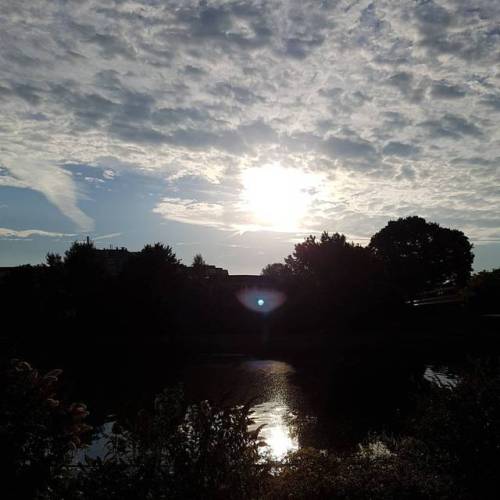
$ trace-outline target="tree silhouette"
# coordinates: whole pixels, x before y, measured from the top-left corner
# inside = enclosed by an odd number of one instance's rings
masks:
[[[276,284],[286,284],[290,280],[291,276],[291,269],[286,264],[280,263],[272,263],[274,264],[269,264],[262,269],[261,275],[267,278]]]
[[[152,245],[147,244],[138,254],[138,262],[140,262],[148,267],[151,266],[160,268],[164,268],[170,266],[178,266],[180,263],[175,254],[170,246],[158,242]]]
[[[392,280],[408,295],[447,284],[461,286],[465,284],[470,277],[473,259],[472,246],[467,237],[460,231],[441,227],[436,223],[430,223],[418,216],[411,216],[390,222],[371,238],[369,246],[384,262]]]
[[[469,305],[475,310],[484,313],[498,313],[500,308],[500,268],[489,271],[483,271],[478,273],[473,276],[467,289],[467,296]]]
[[[314,236],[308,236],[305,241],[296,245],[293,254],[288,256],[283,267],[270,267],[265,269],[265,273],[290,272],[288,310],[292,324],[303,324],[305,319],[310,327],[324,327],[370,309],[374,309],[385,294],[381,287],[382,283],[381,265],[376,257],[369,249],[347,241],[345,235],[337,233],[331,234],[324,232],[319,239]]]
[[[62,258],[59,254],[48,252],[46,256],[46,265],[49,267],[54,268],[62,266],[63,263]]]
[[[87,331],[92,331],[96,322],[104,326],[105,320],[108,315],[103,305],[108,303],[113,295],[111,287],[111,276],[102,257],[92,241],[87,240],[86,242],[75,241],[64,254],[63,263],[64,270],[63,274],[64,288],[67,294],[68,307],[68,314],[75,319],[77,328]],[[56,275],[57,267],[51,267],[52,275]]]
[[[159,243],[152,245],[147,245],[127,262],[121,274],[119,287],[123,301],[123,318],[125,327],[133,326],[149,335],[157,333],[167,333],[176,321],[179,303],[182,299],[182,293],[180,269],[180,262],[170,246]]]
[[[323,232],[319,240],[314,236],[308,236],[303,243],[295,245],[294,253],[285,259],[286,264],[294,275],[308,275],[312,277],[321,278],[335,270],[340,271],[339,265],[341,260],[356,247],[352,244],[347,242],[344,235],[337,233],[331,235],[327,232]]]
[[[193,259],[192,263],[192,267],[195,268],[202,268],[207,265],[201,254],[196,254]]]

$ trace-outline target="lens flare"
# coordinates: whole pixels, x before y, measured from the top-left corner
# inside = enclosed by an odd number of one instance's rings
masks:
[[[241,304],[250,310],[262,313],[269,313],[280,307],[285,302],[286,298],[285,294],[277,290],[257,288],[246,288],[241,290],[237,293],[237,297]]]

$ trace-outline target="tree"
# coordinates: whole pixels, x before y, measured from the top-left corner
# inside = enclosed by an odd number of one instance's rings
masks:
[[[64,258],[64,263],[69,272],[76,272],[79,274],[85,275],[89,272],[96,272],[101,264],[97,251],[93,242],[89,240],[85,242],[81,242],[75,241],[65,253]],[[47,256],[47,264],[50,265],[57,262],[57,256],[49,254]]]
[[[428,222],[419,216],[410,216],[390,222],[371,238],[369,248],[384,261],[387,269],[392,280],[409,296],[417,292],[430,289],[444,285],[464,286],[470,277],[473,262],[472,245],[464,234],[460,231],[441,227],[436,223]]]
[[[202,268],[207,265],[201,254],[196,254],[193,259],[192,266],[194,268]]]
[[[469,304],[474,310],[486,313],[498,313],[500,306],[500,268],[489,271],[481,271],[473,276],[466,291],[467,300]]]
[[[291,273],[290,268],[286,264],[280,263],[272,263],[274,264],[269,264],[262,269],[261,274],[264,277],[268,278],[272,281],[276,283],[283,283],[287,281],[290,277]]]
[[[330,235],[325,230],[318,241],[313,235],[308,236],[303,243],[295,245],[294,253],[285,259],[285,263],[294,275],[307,275],[311,277],[321,278],[335,270],[341,271],[339,264],[341,260],[355,248],[355,245],[346,241],[346,236],[338,233]]]
[[[46,264],[48,267],[55,268],[59,268],[63,263],[62,258],[59,254],[50,252],[46,254]]]
[[[335,233],[331,235],[324,231],[319,239],[314,236],[307,237],[305,241],[296,245],[293,254],[285,258],[285,267],[290,273],[292,285],[290,291],[291,299],[289,303],[291,314],[309,315],[312,322],[321,324],[338,323],[341,319],[356,316],[361,319],[360,312],[378,308],[379,302],[384,300],[386,294],[381,288],[381,267],[377,259],[369,249],[347,241],[345,235]]]
[[[178,266],[180,263],[175,254],[170,246],[158,242],[153,245],[148,244],[139,252],[138,259],[141,263],[147,266],[159,267]]]
[[[317,284],[331,286],[337,289],[341,287],[352,288],[365,282],[375,268],[377,263],[375,258],[367,248],[347,241],[345,235],[337,233],[331,235],[327,232],[323,232],[319,240],[314,236],[307,237],[305,241],[296,245],[293,254],[288,256],[285,260],[286,265],[294,275],[305,277]]]
[[[180,262],[170,246],[159,243],[152,245],[147,245],[127,262],[120,276],[120,293],[122,297],[124,308],[123,321],[127,328],[138,328],[149,334],[156,331],[163,333],[172,329],[178,314],[179,304],[182,300],[182,288],[180,268]]]
[[[88,239],[84,242],[74,242],[64,255],[62,273],[62,283],[67,302],[67,315],[74,318],[77,328],[87,331],[93,331],[93,325],[98,323],[104,327],[107,320],[109,307],[103,309],[103,304],[109,304],[112,294],[112,278],[101,254],[92,241]],[[49,266],[49,270],[56,281],[58,267]]]

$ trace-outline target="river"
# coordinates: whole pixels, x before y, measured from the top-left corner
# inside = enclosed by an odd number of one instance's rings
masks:
[[[401,416],[412,403],[412,397],[417,387],[433,382],[454,383],[455,377],[443,367],[421,366],[395,365],[388,371],[385,365],[374,371],[374,364],[345,362],[343,366],[331,366],[315,361],[305,364],[295,364],[289,361],[231,356],[212,356],[183,363],[169,383],[181,384],[187,400],[193,402],[209,400],[220,405],[251,404],[252,429],[262,425],[260,435],[267,445],[262,450],[278,461],[288,453],[304,446],[344,449],[354,446],[371,431],[392,430]],[[129,379],[121,378],[122,390],[116,391],[100,387],[105,402],[99,398],[100,411],[93,416],[97,431],[91,446],[84,452],[93,457],[105,454],[106,433],[110,428],[110,423],[103,425],[104,415],[112,412],[123,413],[139,406],[135,401],[127,401],[127,391],[130,399],[138,398]],[[154,394],[142,385],[142,390],[152,398]]]

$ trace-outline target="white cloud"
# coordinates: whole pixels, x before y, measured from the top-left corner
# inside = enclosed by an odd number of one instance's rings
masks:
[[[114,170],[110,169],[105,169],[103,172],[103,177],[108,180],[112,180],[115,178],[116,174],[116,173]]]
[[[112,233],[96,236],[92,237],[93,242],[94,241],[97,241],[115,238],[120,236],[123,234],[120,232],[114,232],[116,233]]]
[[[80,231],[85,232],[92,231],[94,224],[93,220],[80,209],[77,204],[77,189],[71,174],[60,167],[51,164],[43,161],[32,161],[18,157],[4,163],[12,176],[13,182],[11,183],[7,180],[4,185],[29,188],[40,192],[64,214],[74,222]]]
[[[34,229],[21,230],[17,230],[6,228],[0,227],[0,238],[11,238],[22,239],[29,238],[33,236],[52,237],[57,238],[77,236],[75,234],[61,233],[47,231]]]
[[[218,228],[224,228],[226,227],[222,219],[224,214],[224,207],[220,204],[197,202],[195,200],[176,198],[165,198],[152,210],[166,219],[189,224],[194,224]]]

